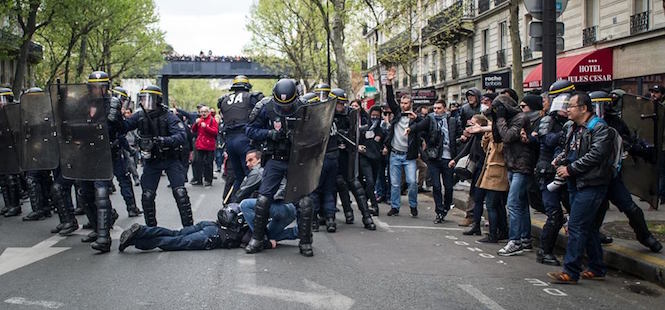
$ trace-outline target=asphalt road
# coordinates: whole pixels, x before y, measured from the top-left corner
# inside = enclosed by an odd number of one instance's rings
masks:
[[[612,271],[606,281],[583,281],[574,286],[549,285],[545,273],[559,269],[536,264],[535,253],[505,258],[495,255],[500,246],[475,243],[476,236],[466,237],[453,220],[437,226],[432,223],[433,213],[431,200],[421,195],[420,216],[412,219],[404,209],[399,217],[385,217],[388,206],[382,203],[377,232],[362,229],[359,218],[354,225],[346,225],[338,218],[338,233],[317,232],[314,237],[315,257],[307,259],[298,254],[297,242],[285,242],[276,249],[249,256],[241,249],[179,252],[143,252],[130,248],[123,253],[118,252],[116,239],[111,253],[98,255],[87,245],[80,242],[81,234],[62,239],[48,232],[58,222],[56,217],[41,222],[25,223],[18,218],[0,218],[0,309],[332,309],[609,309],[663,309],[665,305],[664,289]],[[188,187],[196,220],[213,219],[220,205],[222,182],[218,179],[212,188]],[[163,176],[157,198],[159,225],[179,229],[180,221],[167,180]],[[119,192],[112,196],[113,204],[120,214],[113,234],[117,240],[121,230],[136,222],[143,223],[143,218],[128,218]],[[24,213],[30,205],[24,201]],[[135,188],[138,198],[141,190]],[[81,216],[80,223],[87,221]]]

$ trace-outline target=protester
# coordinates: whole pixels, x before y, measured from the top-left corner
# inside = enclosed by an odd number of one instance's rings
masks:
[[[201,185],[204,178],[205,180],[204,186],[211,186],[213,179],[213,168],[214,152],[216,148],[216,139],[218,131],[217,121],[210,114],[209,107],[203,106],[200,110],[200,116],[192,127],[192,132],[197,134],[193,164],[193,178],[192,185]]]

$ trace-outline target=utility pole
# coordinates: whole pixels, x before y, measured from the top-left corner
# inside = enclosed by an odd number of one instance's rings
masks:
[[[331,68],[330,47],[330,32],[329,7],[329,0],[326,0],[326,22],[328,26],[327,28],[326,26],[327,42],[327,84],[331,86],[332,86],[331,81]]]
[[[543,30],[542,45],[542,90],[549,90],[550,85],[556,81],[556,55],[557,51],[556,46],[556,20],[555,1],[551,0],[542,0],[542,26]]]

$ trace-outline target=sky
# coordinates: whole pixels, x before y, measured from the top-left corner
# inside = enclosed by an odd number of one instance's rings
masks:
[[[251,5],[256,0],[155,0],[160,19],[159,28],[165,32],[166,41],[180,54],[198,54],[202,50],[207,54],[211,49],[214,55],[223,55],[228,56],[241,55],[243,47],[250,41],[250,34],[245,28]]]

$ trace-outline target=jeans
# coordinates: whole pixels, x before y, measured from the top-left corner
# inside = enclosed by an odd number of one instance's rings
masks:
[[[490,236],[498,237],[501,232],[507,231],[507,218],[505,204],[506,192],[489,190],[477,188],[474,194],[474,222],[480,224],[483,203],[486,205],[489,224],[489,232]]]
[[[509,172],[509,179],[510,185],[507,204],[510,224],[509,231],[509,240],[519,241],[522,239],[531,239],[531,224],[529,208],[527,194],[529,178],[530,176],[526,174],[514,172]]]
[[[453,200],[454,173],[454,169],[448,167],[450,160],[448,159],[442,159],[440,160],[428,161],[427,165],[432,182],[433,192],[432,192],[435,205],[435,209],[436,213],[446,215],[449,210]],[[442,179],[443,181],[443,190],[444,192],[442,200]]]
[[[194,154],[193,165],[193,181],[201,182],[204,178],[206,182],[211,183],[213,179],[213,169],[214,151],[199,150],[195,150]]]
[[[296,209],[294,205],[290,203],[274,202],[270,205],[270,219],[266,231],[268,239],[277,241],[284,240],[293,240],[298,239],[298,231],[297,224],[289,228],[286,227],[296,219]],[[240,205],[243,215],[251,230],[253,230],[254,226],[255,211],[256,199],[252,198],[243,200]]]
[[[579,275],[582,270],[582,261],[584,257],[585,249],[589,259],[588,269],[598,275],[604,275],[606,270],[603,260],[603,256],[599,233],[600,225],[594,225],[594,220],[605,197],[607,190],[607,186],[591,186],[580,189],[576,189],[574,184],[569,182],[569,190],[571,206],[571,211],[568,222],[568,235],[569,235],[564,262],[564,271],[570,275],[575,280],[579,279]]]
[[[159,248],[165,251],[192,250],[208,250],[214,248],[215,243],[220,239],[220,227],[214,222],[210,222],[204,221],[191,226],[186,227],[180,230],[172,230],[161,227],[152,227],[142,226],[134,238],[133,243],[136,248],[142,250],[150,250],[155,248]]]
[[[417,194],[416,171],[416,160],[406,160],[406,154],[402,155],[394,152],[390,154],[390,170],[391,196],[391,207],[399,210],[401,202],[400,203],[401,195],[400,197],[402,173],[402,168],[404,168],[406,176],[406,181],[408,185],[408,198],[410,208],[417,208]]]
[[[217,169],[221,171],[224,159],[224,153],[223,149],[219,148],[216,148],[214,152],[215,165]]]

